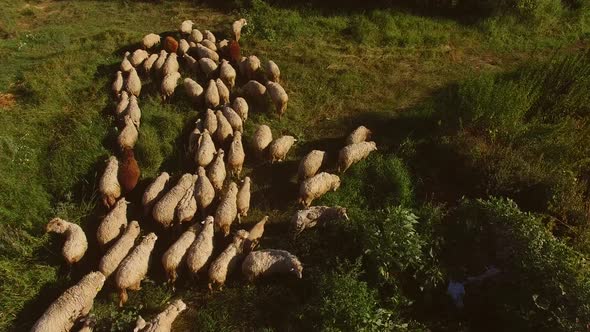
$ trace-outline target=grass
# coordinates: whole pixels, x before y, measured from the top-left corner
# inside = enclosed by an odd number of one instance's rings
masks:
[[[269,124],[275,136],[292,133],[299,141],[283,165],[254,167],[249,163],[246,171],[254,177],[253,208],[248,224],[269,213],[272,221],[261,247],[291,249],[306,264],[303,281],[279,280],[252,285],[231,279],[225,291],[207,297],[203,283],[181,285],[176,295],[165,287],[157,259],[142,292],[132,292],[126,310],[116,308],[111,284],[97,298],[94,311],[100,330],[129,330],[138,314],[151,317],[173,296],[182,296],[192,308],[180,317],[176,326],[204,330],[420,330],[423,323],[438,330],[457,330],[456,321],[446,323],[443,280],[447,276],[439,230],[447,207],[452,208],[462,195],[478,197],[495,194],[513,197],[524,210],[540,213],[553,223],[567,222],[555,231],[577,249],[588,253],[579,226],[587,194],[581,174],[587,169],[587,92],[585,60],[555,61],[543,75],[533,69],[514,70],[526,63],[546,60],[556,52],[568,53],[588,44],[588,11],[563,10],[555,20],[539,20],[533,26],[510,15],[492,16],[470,24],[443,16],[431,17],[400,8],[332,11],[303,7],[270,6],[262,1],[252,1],[242,12],[250,21],[241,40],[243,53],[273,60],[281,66],[283,83],[290,97],[288,112],[281,122],[267,110],[268,104],[255,107],[245,128],[246,140],[259,122]],[[183,19],[192,18],[200,29],[210,28],[220,36],[227,35],[229,24],[237,14],[181,1],[158,3],[117,1],[16,1],[0,2],[0,152],[0,330],[27,330],[52,300],[90,268],[99,253],[90,251],[86,262],[69,277],[61,270],[60,240],[43,234],[45,222],[56,215],[92,228],[103,211],[97,206],[96,185],[104,161],[111,153],[117,131],[112,128],[110,83],[124,50],[133,49],[144,33],[174,31]],[[297,160],[313,147],[330,151],[332,163],[346,133],[361,123],[373,129],[380,151],[346,172],[340,191],[326,195],[318,203],[348,206],[352,221],[303,234],[299,243],[285,240],[285,224],[295,209]],[[141,92],[142,126],[136,153],[143,173],[139,191],[163,169],[176,176],[191,169],[185,154],[185,140],[197,115],[180,92],[170,104],[161,104],[151,83]],[[542,197],[526,204],[531,193]],[[160,253],[171,239],[158,244]],[[557,170],[565,170],[565,176],[555,176]],[[439,303],[442,314],[432,309]],[[139,192],[129,198],[138,202]],[[138,215],[132,207],[130,218]]]

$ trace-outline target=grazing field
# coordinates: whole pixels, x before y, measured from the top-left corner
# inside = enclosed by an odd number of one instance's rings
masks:
[[[245,125],[246,172],[253,180],[251,211],[239,227],[248,229],[265,215],[271,216],[259,247],[289,250],[303,262],[303,278],[274,278],[248,283],[235,272],[222,291],[208,292],[205,276],[196,281],[181,273],[175,292],[166,283],[160,256],[179,235],[177,229],[159,236],[147,278],[120,309],[115,287],[109,280],[97,297],[92,311],[97,331],[129,331],[139,315],[150,319],[175,298],[182,298],[188,306],[173,325],[178,330],[219,331],[439,331],[520,330],[561,331],[584,330],[590,322],[590,131],[590,60],[587,51],[590,34],[590,6],[581,0],[512,0],[487,8],[482,1],[439,1],[440,8],[428,1],[388,2],[371,2],[364,8],[312,1],[295,5],[280,1],[236,1],[219,4],[184,1],[141,2],[129,1],[0,1],[0,330],[27,331],[55,298],[96,267],[101,255],[94,238],[99,221],[106,213],[96,189],[106,161],[116,148],[111,83],[125,51],[134,51],[142,37],[150,32],[176,34],[181,22],[190,18],[200,30],[209,29],[220,39],[229,38],[231,22],[244,16],[248,21],[240,40],[243,54],[273,60],[281,67],[281,82],[290,97],[287,111],[280,121],[267,103],[253,108]],[[140,135],[135,151],[141,170],[140,184],[129,194],[129,220],[139,219],[143,231],[153,229],[152,221],[142,216],[140,202],[144,188],[163,170],[176,177],[196,169],[186,154],[188,137],[199,114],[180,86],[170,102],[162,104],[156,84],[146,81],[139,101],[142,112]],[[341,175],[342,185],[313,204],[346,206],[350,221],[337,220],[325,227],[307,230],[294,240],[287,224],[298,208],[297,166],[300,159],[313,148],[329,152],[329,172],[335,172],[335,160],[347,134],[361,124],[371,129],[379,150]],[[90,249],[80,264],[69,271],[61,256],[62,239],[45,234],[45,224],[56,215],[81,225],[90,239]],[[250,138],[259,123],[269,125],[275,136],[291,134],[298,140],[285,162],[263,165],[249,155]],[[449,281],[467,281],[463,309],[458,309],[446,293]],[[501,270],[498,275],[476,281],[491,266]]]

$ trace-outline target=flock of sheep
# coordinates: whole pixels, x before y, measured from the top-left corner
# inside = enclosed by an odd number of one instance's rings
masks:
[[[244,277],[250,281],[262,276],[278,274],[292,274],[302,279],[302,265],[298,258],[287,251],[275,249],[255,250],[263,235],[268,216],[264,217],[249,230],[237,229],[229,240],[232,225],[247,216],[250,205],[251,180],[247,175],[241,180],[245,156],[242,140],[244,124],[248,117],[249,105],[263,103],[269,96],[280,118],[287,109],[288,95],[280,84],[280,69],[272,60],[262,65],[257,56],[241,57],[239,43],[241,28],[247,24],[245,18],[232,23],[233,39],[217,41],[212,32],[193,29],[193,21],[183,21],[180,27],[180,41],[170,36],[162,40],[158,34],[147,34],[142,41],[142,48],[126,53],[111,87],[118,101],[114,113],[119,132],[117,140],[119,158],[111,155],[99,182],[99,193],[108,212],[98,225],[96,238],[103,255],[98,265],[98,271],[89,273],[55,300],[33,327],[31,331],[69,331],[80,318],[84,320],[91,310],[94,299],[108,277],[113,276],[113,283],[119,291],[120,307],[127,301],[127,290],[141,290],[141,282],[147,274],[153,250],[158,237],[153,231],[136,242],[141,232],[139,221],[127,221],[127,202],[124,195],[136,188],[141,172],[132,150],[140,136],[141,112],[138,100],[144,79],[159,84],[163,102],[174,96],[180,76],[185,75],[183,83],[187,95],[195,107],[204,109],[188,139],[188,151],[196,173],[185,173],[173,183],[171,176],[164,171],[148,185],[141,200],[146,221],[155,223],[162,232],[175,226],[185,229],[160,259],[173,290],[180,269],[187,269],[194,278],[204,272],[209,277],[209,290],[222,289],[228,275],[240,266]],[[319,171],[326,166],[326,151],[312,150],[301,160],[298,171],[300,186],[299,201],[304,208],[293,215],[292,224],[295,235],[328,220],[339,218],[348,219],[345,207],[310,206],[315,199],[340,187],[340,176]],[[252,138],[253,159],[265,160],[273,163],[283,161],[296,140],[292,135],[274,138],[270,127],[259,124]],[[54,217],[47,225],[47,231],[66,235],[62,253],[69,266],[80,261],[89,247],[85,231],[79,225]],[[372,131],[361,125],[348,136],[345,147],[339,152],[338,171],[343,172],[354,163],[366,158],[377,146],[369,140]],[[170,331],[172,321],[188,306],[181,300],[175,300],[161,313],[148,322],[139,317],[135,331]],[[229,244],[217,257],[213,257],[216,232]],[[82,330],[91,331],[93,326],[87,319]],[[242,81],[247,81],[240,88],[235,84]],[[162,49],[155,53],[160,44]]]

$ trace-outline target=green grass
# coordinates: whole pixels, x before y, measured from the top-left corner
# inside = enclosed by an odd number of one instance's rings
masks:
[[[247,224],[268,213],[272,222],[261,247],[290,249],[305,263],[303,281],[280,279],[249,285],[232,278],[224,291],[207,296],[203,282],[182,282],[176,295],[164,286],[157,256],[142,292],[131,292],[129,304],[124,311],[117,308],[112,286],[107,285],[94,304],[98,330],[130,330],[138,313],[151,318],[174,296],[183,296],[191,308],[178,319],[177,326],[202,330],[421,330],[424,326],[440,330],[457,330],[462,318],[448,322],[444,288],[450,265],[444,253],[446,219],[461,196],[505,195],[516,200],[523,210],[539,213],[541,221],[576,249],[588,253],[587,231],[582,228],[587,201],[587,172],[588,66],[584,56],[529,67],[528,62],[547,61],[555,52],[567,53],[587,45],[590,14],[586,7],[551,12],[550,7],[534,12],[492,16],[469,23],[442,16],[424,16],[399,8],[339,11],[273,6],[254,0],[241,10],[249,22],[241,40],[243,53],[278,62],[290,100],[287,114],[281,121],[268,110],[268,104],[253,108],[245,130],[246,141],[258,123],[270,124],[274,135],[293,134],[299,141],[283,165],[255,167],[249,160],[246,171],[253,176],[253,207]],[[17,99],[14,106],[0,104],[0,280],[0,330],[27,330],[53,299],[94,265],[99,253],[90,249],[88,260],[69,277],[61,269],[60,240],[43,234],[46,221],[57,215],[92,229],[102,212],[97,205],[96,184],[106,158],[112,153],[116,131],[112,126],[110,84],[123,52],[134,48],[144,33],[174,31],[182,20],[192,18],[201,30],[210,28],[221,37],[229,33],[229,24],[239,14],[179,1],[159,3],[120,1],[51,2],[0,1],[0,97],[10,93]],[[317,204],[341,204],[349,209],[351,222],[337,222],[323,229],[305,232],[297,242],[287,240],[285,223],[294,212],[297,187],[294,181],[297,161],[313,147],[330,151],[332,164],[346,134],[360,123],[374,129],[379,151],[344,173],[341,190],[326,195]],[[152,84],[145,85],[141,98],[142,126],[136,152],[142,171],[142,186],[164,169],[176,176],[192,168],[185,154],[185,141],[198,112],[190,107],[183,93],[178,93],[170,104],[161,104]],[[169,239],[161,241],[156,254],[161,253]],[[523,275],[534,275],[536,270],[522,270]]]

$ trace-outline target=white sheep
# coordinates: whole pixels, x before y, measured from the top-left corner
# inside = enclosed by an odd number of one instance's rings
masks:
[[[209,58],[202,58],[198,60],[199,67],[205,76],[206,78],[210,78],[214,76],[215,73],[218,68],[218,66],[214,61]]]
[[[215,113],[217,120],[218,127],[215,133],[215,139],[219,146],[225,146],[233,134],[233,129],[231,125],[227,119],[219,109]]]
[[[82,228],[78,225],[59,218],[52,218],[46,226],[46,232],[53,232],[59,234],[65,234],[66,239],[62,248],[62,254],[69,266],[80,261],[88,248],[88,242],[85,234]]]
[[[202,166],[204,167],[210,164],[214,157],[215,153],[215,146],[211,137],[208,130],[205,128],[199,139],[197,148],[195,156],[195,162],[198,166]]]
[[[264,67],[266,75],[268,79],[269,80],[273,82],[278,83],[280,82],[280,70],[279,68],[274,61],[270,60],[266,62]]]
[[[117,71],[115,79],[112,84],[112,90],[115,96],[117,96],[120,94],[123,87],[124,80],[123,79],[122,71],[118,70],[120,71]]]
[[[259,102],[263,99],[266,92],[266,87],[260,83],[254,80],[251,80],[242,86],[241,91],[241,95],[254,101]]]
[[[197,181],[195,185],[195,195],[197,202],[198,209],[204,214],[213,201],[215,197],[215,190],[213,186],[207,176],[204,168],[200,166],[197,171],[198,177]]]
[[[197,204],[196,199],[194,195],[195,184],[194,182],[186,191],[184,195],[178,204],[176,211],[177,220],[181,223],[185,223],[192,220],[197,211]],[[195,183],[198,177],[195,176]]]
[[[262,157],[270,144],[273,141],[272,134],[270,127],[266,125],[259,125],[253,136],[252,140],[253,148],[254,152],[259,156],[257,157]]]
[[[288,96],[284,89],[280,84],[270,81],[266,83],[266,89],[269,94],[274,105],[276,111],[279,115],[279,120],[285,112],[287,107],[288,101]]]
[[[119,291],[119,306],[122,306],[128,300],[127,290],[141,290],[141,282],[144,278],[148,270],[150,257],[157,239],[156,233],[150,233],[143,237],[141,242],[124,258],[116,272],[114,281],[116,286]]]
[[[301,263],[297,257],[284,250],[268,249],[253,251],[247,255],[242,264],[242,272],[248,281],[252,281],[258,277],[262,277],[277,274],[293,274],[300,279],[302,278],[302,272],[303,268]]]
[[[232,107],[235,111],[241,117],[243,122],[247,121],[248,116],[248,112],[249,108],[247,103],[245,99],[241,97],[236,97],[232,105]]]
[[[131,53],[127,51],[128,52],[125,52],[123,59],[120,65],[120,70],[123,72],[129,72],[133,67],[131,64],[129,60]]]
[[[187,251],[196,238],[196,233],[198,230],[198,225],[193,225],[186,230],[165,252],[162,257],[162,264],[166,273],[169,283],[173,285],[173,288],[178,275],[178,270],[181,264],[186,257]]]
[[[41,332],[70,331],[76,321],[81,317],[88,315],[93,306],[94,299],[103,286],[106,278],[101,272],[91,272],[83,277],[77,284],[69,288],[53,302],[36,322],[30,332]]]
[[[129,60],[132,66],[135,67],[139,66],[142,63],[149,57],[149,53],[146,51],[142,49],[136,49],[132,54]]]
[[[190,99],[194,102],[196,102],[200,101],[203,95],[204,90],[203,89],[199,84],[190,78],[189,79],[188,77],[184,79],[184,85],[186,93]]]
[[[161,69],[161,76],[164,77],[168,75],[169,74],[175,73],[179,71],[179,65],[176,53],[173,53],[169,54],[164,63]]]
[[[349,145],[366,141],[370,138],[372,134],[371,130],[370,130],[364,126],[360,126],[354,130],[347,138],[346,141],[346,145]]]
[[[230,107],[227,106],[222,109],[223,114],[230,124],[233,130],[236,131],[243,132],[243,121],[240,115]]]
[[[170,98],[174,93],[178,81],[181,77],[181,74],[178,72],[174,72],[164,76],[163,81],[162,79],[161,87],[160,91],[161,91],[162,98],[164,101]]]
[[[229,185],[227,190],[223,196],[217,209],[215,213],[215,225],[225,236],[229,235],[231,225],[237,217],[237,197],[238,189],[237,185],[233,181]]]
[[[238,42],[241,36],[241,31],[243,27],[247,25],[247,23],[246,19],[242,18],[238,20],[237,20],[232,23],[232,31],[234,35],[235,40]]]
[[[114,205],[116,201],[121,195],[121,187],[118,180],[118,161],[115,156],[111,156],[108,160],[105,170],[99,182],[99,191],[102,197],[102,202],[106,207],[110,208]]]
[[[302,210],[298,210],[291,220],[291,226],[294,232],[295,237],[300,234],[303,230],[315,227],[318,223],[322,224],[330,220],[339,219],[349,220],[346,208],[338,206],[331,207],[327,206],[313,206]]]
[[[264,233],[265,225],[268,221],[269,217],[270,216],[266,215],[257,223],[250,229],[248,237],[244,245],[245,250],[250,251],[254,249],[258,244]]]
[[[348,145],[341,149],[339,153],[338,166],[338,171],[343,173],[353,164],[366,158],[373,151],[377,151],[376,143],[371,141],[372,142],[364,142],[356,143]]]
[[[159,35],[152,33],[145,35],[142,40],[142,45],[144,49],[149,49],[155,46],[160,43],[161,39],[161,37]]]
[[[227,86],[230,90],[235,86],[236,72],[232,65],[227,61],[228,60],[223,59],[220,66],[219,77]]]
[[[175,211],[178,204],[188,189],[194,184],[196,175],[188,173],[182,176],[176,185],[167,192],[153,207],[152,214],[154,220],[164,227],[170,227],[174,219]]]
[[[197,29],[193,29],[191,32],[189,39],[191,42],[198,43],[202,41],[203,39],[203,34]]]
[[[217,51],[217,47],[214,42],[209,41],[211,40],[205,39],[201,41],[201,45],[202,45],[208,48],[213,51]]]
[[[214,43],[216,42],[216,38],[214,34],[210,31],[209,30],[205,30],[204,33],[204,39],[206,39]]]
[[[322,172],[302,182],[300,186],[300,193],[299,201],[303,206],[308,207],[314,199],[316,199],[320,197],[329,191],[335,191],[339,188],[340,184],[340,178],[336,175],[331,174],[324,172]]]
[[[159,55],[155,53],[153,54],[152,54],[144,61],[142,66],[143,68],[143,72],[145,75],[149,75],[152,71],[152,69],[159,56]]]
[[[100,246],[104,248],[108,244],[119,236],[120,234],[127,225],[127,215],[126,217],[128,203],[124,198],[120,198],[117,202],[113,208],[103,219],[99,225],[97,229],[97,239]]]
[[[140,315],[137,324],[133,332],[171,332],[172,324],[179,314],[184,311],[187,307],[185,303],[179,299],[174,301],[163,311],[147,323]]]
[[[122,261],[132,248],[136,239],[140,233],[140,227],[137,221],[134,220],[130,222],[121,236],[108,250],[101,259],[99,263],[99,271],[103,273],[108,278],[118,267]]]
[[[269,155],[271,163],[283,161],[286,157],[286,155],[293,145],[297,140],[292,136],[285,135],[276,139],[270,143],[268,147]]]
[[[166,60],[168,56],[168,54],[165,50],[161,50],[159,55],[152,67],[152,73],[154,73],[156,77],[161,77],[162,69]]]
[[[183,39],[180,39],[178,49],[177,51],[178,55],[182,56],[187,53],[190,47],[190,46],[187,40]]]
[[[184,60],[185,58],[185,63],[188,68],[192,73],[194,75],[198,75],[200,69],[200,65],[198,61],[195,58],[188,54],[184,54],[183,57]]]
[[[186,258],[186,262],[189,270],[192,276],[196,276],[199,271],[204,267],[211,256],[213,249],[214,223],[214,219],[212,216],[208,216],[203,222],[203,226],[200,232],[187,251]]]
[[[299,165],[298,172],[298,180],[302,181],[313,176],[317,174],[321,167],[326,161],[326,155],[325,151],[313,150],[307,154],[301,161]]]
[[[126,111],[126,115],[129,115],[133,124],[138,128],[140,127],[141,117],[141,111],[139,107],[137,97],[133,95],[129,98],[129,103]]]
[[[216,192],[220,192],[222,190],[223,186],[226,176],[226,169],[224,161],[224,151],[221,149],[219,149],[214,160],[209,166],[207,170],[207,177],[213,186]]]
[[[144,193],[142,197],[142,205],[144,208],[144,213],[148,216],[151,212],[154,204],[161,198],[164,193],[164,189],[170,178],[170,175],[166,172],[162,172],[153,182],[149,184]]]
[[[204,58],[208,58],[216,62],[220,61],[219,60],[219,56],[218,53],[206,47],[199,43],[196,47],[196,52],[199,59]]]
[[[125,90],[130,94],[137,96],[139,96],[141,91],[142,85],[141,81],[137,72],[135,68],[131,68],[127,77],[127,79],[125,83]]]
[[[235,130],[233,138],[228,151],[227,166],[229,170],[231,176],[235,176],[239,179],[242,169],[244,163],[245,155],[242,143],[242,133]]]
[[[124,115],[124,121],[125,125],[123,129],[120,133],[117,139],[118,145],[122,151],[126,149],[133,149],[138,139],[139,134],[137,129],[133,121],[129,115]]]
[[[186,20],[182,22],[179,28],[179,31],[184,34],[191,34],[193,25],[194,23],[190,20]]]
[[[217,129],[218,126],[217,122],[217,118],[214,111],[210,109],[207,109],[204,118],[203,125],[204,123],[204,128],[208,130],[210,134],[214,134]]]
[[[129,103],[129,94],[125,91],[121,91],[120,95],[119,93],[119,98],[118,103],[115,110],[115,115],[118,116],[122,114],[127,108]]]
[[[238,192],[237,197],[238,222],[242,223],[241,222],[241,218],[247,216],[249,209],[250,205],[251,191],[251,178],[246,176],[243,181],[243,183]]]
[[[206,89],[204,98],[205,100],[205,106],[210,108],[214,108],[218,106],[220,101],[220,99],[218,89],[216,84],[214,80],[210,80]]]
[[[211,292],[213,290],[213,286],[217,285],[219,290],[221,290],[227,278],[235,269],[237,267],[243,256],[243,247],[245,239],[248,237],[248,232],[244,230],[239,230],[234,237],[233,242],[229,244],[227,248],[213,261],[208,271],[209,279],[208,287]]]
[[[230,92],[228,88],[226,86],[221,79],[217,78],[215,81],[217,88],[221,105],[225,105],[229,103],[230,97]]]
[[[258,57],[254,55],[252,55],[247,57],[245,65],[247,79],[252,80],[254,80],[257,73],[261,66],[261,63]]]

